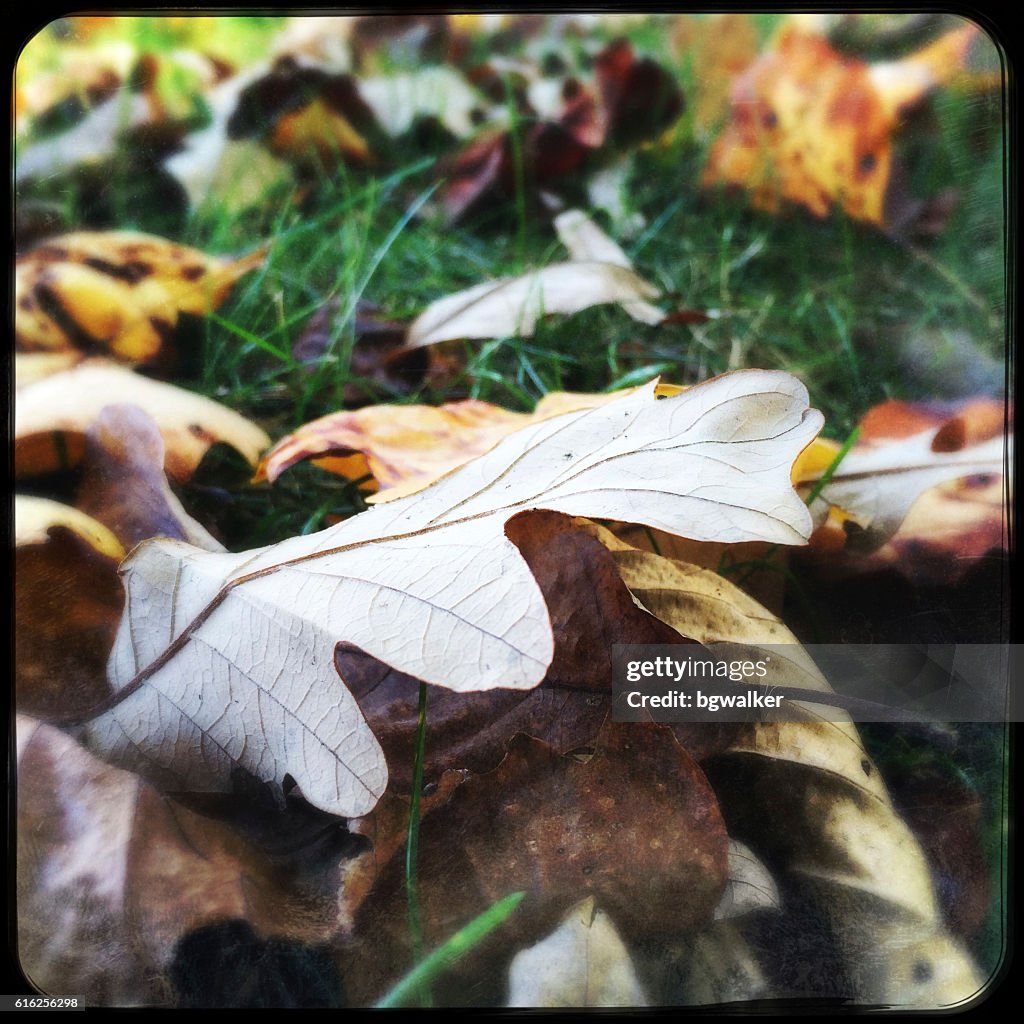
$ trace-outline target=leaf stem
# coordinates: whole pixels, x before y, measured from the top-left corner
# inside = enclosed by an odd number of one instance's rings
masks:
[[[427,700],[427,685],[421,681],[419,689],[419,697],[415,755],[407,836],[406,867],[407,914],[414,971],[423,964],[423,934],[418,895],[417,861],[420,814],[420,801],[423,784],[423,769],[425,754]],[[429,987],[416,981],[421,1006],[430,1007],[432,1002]]]
[[[525,892],[519,891],[504,897],[457,932],[404,977],[374,1006],[379,1009],[397,1007],[404,1004],[414,993],[461,957],[512,914],[525,896]]]

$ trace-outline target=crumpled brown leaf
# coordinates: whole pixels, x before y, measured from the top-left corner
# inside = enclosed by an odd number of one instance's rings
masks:
[[[595,755],[585,762],[557,755],[548,745],[521,735],[513,740],[508,756],[495,771],[470,777],[456,788],[447,805],[426,817],[421,824],[419,862],[420,896],[426,944],[431,947],[507,892],[524,888],[528,894],[516,916],[519,943],[538,940],[583,896],[592,895],[627,941],[693,926],[711,916],[725,882],[728,843],[713,796],[698,768],[665,727],[608,724],[595,743]],[[395,859],[356,914],[352,938],[343,953],[356,1003],[367,1003],[381,994],[405,961],[408,937],[404,914],[404,869]],[[438,1000],[463,1005],[500,1002],[504,969],[495,981],[479,975],[480,960],[495,971],[511,957],[508,938],[499,929],[440,983]]]
[[[188,810],[157,792],[136,776],[97,761],[64,732],[19,714],[18,719],[18,866],[17,879],[19,960],[24,973],[47,995],[77,995],[91,1005],[159,1005],[171,999],[166,972],[178,940],[202,924],[229,919],[247,919],[261,935],[323,942],[337,926],[339,870],[337,859],[315,872],[296,871],[294,863],[279,862],[224,825]]]

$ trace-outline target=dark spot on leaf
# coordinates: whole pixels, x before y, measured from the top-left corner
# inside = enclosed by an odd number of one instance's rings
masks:
[[[200,265],[188,265],[182,267],[180,271],[180,275],[184,280],[194,281],[201,277],[204,272],[204,268]]]
[[[98,257],[88,257],[83,261],[85,265],[99,272],[119,280],[132,284],[152,274],[153,270],[151,265],[143,262],[134,260],[124,264],[115,264]]]
[[[776,127],[778,122],[778,118],[776,113],[773,110],[769,109],[762,116],[762,124],[764,128],[770,130]]]
[[[929,961],[923,960],[917,962],[913,965],[912,972],[913,980],[918,983],[923,983],[929,981],[933,975],[933,968]]]
[[[105,350],[103,339],[98,339],[83,328],[64,305],[59,295],[45,282],[40,282],[35,288],[35,295],[41,310],[64,333],[74,346],[85,352],[95,352]]]
[[[872,172],[877,165],[877,159],[873,153],[867,153],[862,155],[859,161],[858,167],[860,174],[868,174]]]
[[[151,316],[148,321],[164,344],[169,343],[173,336],[174,328],[173,324],[164,318],[157,316]]]
[[[193,423],[188,426],[189,432],[194,436],[201,439],[206,440],[212,439],[212,435],[199,424]]]

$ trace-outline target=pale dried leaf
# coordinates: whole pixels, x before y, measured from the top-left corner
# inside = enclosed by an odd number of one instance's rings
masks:
[[[85,432],[106,405],[121,402],[142,406],[160,429],[166,448],[166,471],[176,480],[188,479],[213,443],[220,441],[233,445],[252,464],[271,441],[263,430],[237,413],[205,397],[142,376],[108,361],[99,359],[83,362],[72,369],[46,378],[21,390],[15,410],[15,474],[21,478],[75,465],[82,456]]]
[[[551,313],[572,314],[596,305],[618,303],[633,316],[642,300],[657,297],[659,290],[625,267],[598,261],[576,261],[556,264],[515,277],[499,278],[435,301],[415,319],[409,330],[407,346],[414,347],[450,340],[532,335],[540,318]],[[645,307],[644,315],[636,317],[646,323],[660,323],[664,316],[659,309],[656,319],[651,307]]]
[[[333,672],[334,643],[344,640],[399,671],[457,691],[533,688],[543,679],[553,653],[552,630],[541,591],[503,526],[515,513],[535,508],[638,522],[703,539],[804,542],[810,517],[788,482],[792,462],[821,426],[820,414],[807,408],[807,390],[782,372],[745,371],[715,379],[672,398],[656,399],[652,384],[595,409],[580,411],[527,427],[424,492],[383,505],[325,531],[238,555],[216,555],[164,540],[141,546],[124,565],[130,607],[111,660],[112,683],[124,700],[88,726],[91,743],[106,756],[156,777],[163,786],[195,791],[228,789],[235,764],[278,788],[290,774],[311,804],[347,817],[369,812],[381,795],[388,777],[382,754],[355,701]]]
[[[830,506],[836,506],[855,520],[866,532],[857,542],[861,548],[877,547],[896,532],[918,497],[926,490],[951,480],[979,474],[1002,475],[1011,458],[1010,441],[1003,436],[997,436],[970,446],[951,451],[935,451],[933,445],[940,430],[930,430],[898,441],[852,451],[842,462],[811,508],[817,524],[823,522]]]
[[[719,904],[715,911],[715,920],[723,920],[740,916],[756,910],[781,910],[780,898],[777,885],[766,867],[747,846],[734,839],[729,839],[729,863],[727,883]]]
[[[610,918],[596,907],[594,897],[589,897],[573,908],[554,932],[533,946],[518,953],[509,967],[509,1007],[533,1007],[560,1008],[647,1006],[648,1000],[637,978],[629,953]]]
[[[597,261],[623,267],[632,271],[632,264],[622,249],[589,218],[579,210],[569,210],[556,217],[554,223],[558,236],[574,261]],[[620,301],[623,308],[631,318],[643,323],[660,324],[666,316],[662,310],[642,300]]]

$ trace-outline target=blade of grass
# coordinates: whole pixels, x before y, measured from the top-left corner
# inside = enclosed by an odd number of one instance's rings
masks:
[[[215,312],[209,312],[207,317],[214,323],[240,338],[256,346],[274,356],[283,363],[291,367],[297,366],[296,362],[291,354],[281,349],[259,336],[222,317]]]
[[[411,971],[375,1004],[375,1008],[393,1008],[405,1004],[418,989],[434,980],[437,976],[475,946],[514,912],[525,896],[525,892],[513,892],[497,902],[457,932]]]

